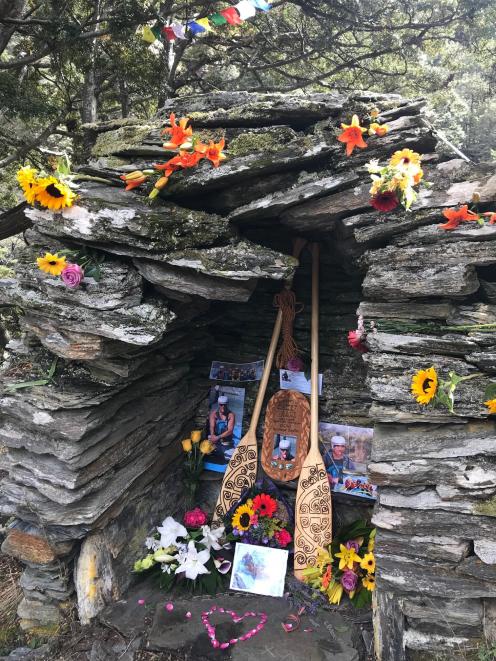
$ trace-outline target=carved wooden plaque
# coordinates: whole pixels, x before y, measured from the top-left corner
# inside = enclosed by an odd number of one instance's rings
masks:
[[[310,406],[308,400],[303,394],[293,390],[280,390],[269,401],[266,412],[261,460],[263,468],[267,475],[275,480],[288,481],[294,479],[300,474],[301,468],[308,452],[310,427]]]

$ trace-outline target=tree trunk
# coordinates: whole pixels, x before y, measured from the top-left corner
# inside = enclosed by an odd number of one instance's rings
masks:
[[[96,65],[98,45],[97,37],[91,40],[89,46],[90,50],[89,55],[88,67],[85,75],[82,94],[82,101],[81,114],[83,123],[92,123],[97,121],[97,96]],[[100,12],[100,0],[95,0],[92,19],[96,22],[98,20]]]
[[[17,19],[22,17],[26,3],[25,0],[0,0],[0,19],[9,18],[13,18]],[[0,25],[0,54],[2,54],[7,47],[13,34],[16,30],[16,26]]]

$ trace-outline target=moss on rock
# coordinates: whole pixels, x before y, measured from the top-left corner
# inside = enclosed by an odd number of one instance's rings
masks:
[[[108,156],[121,153],[142,145],[144,139],[152,130],[157,128],[157,125],[147,124],[142,124],[138,125],[133,125],[123,126],[117,129],[105,132],[99,134],[91,151],[92,156],[98,157],[101,156]]]

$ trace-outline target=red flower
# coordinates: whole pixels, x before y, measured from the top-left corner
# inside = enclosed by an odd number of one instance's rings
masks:
[[[475,221],[479,220],[479,216],[473,212],[468,210],[468,205],[464,205],[458,209],[447,209],[443,211],[443,215],[448,219],[448,222],[443,224],[438,225],[438,227],[447,230],[451,230],[455,229],[460,225],[462,221]]]
[[[362,343],[362,335],[355,331],[348,331],[348,342],[351,347],[359,351],[364,353],[369,351],[368,347]]]
[[[363,139],[362,134],[367,130],[360,126],[358,115],[353,115],[351,124],[347,125],[343,123],[341,126],[343,130],[341,134],[337,138],[337,140],[346,144],[346,155],[350,157],[355,147],[366,148],[367,146]]]
[[[373,196],[370,200],[370,204],[375,208],[380,211],[385,212],[391,211],[399,205],[399,201],[396,195],[393,191],[387,191],[385,192],[380,192]]]
[[[266,494],[261,494],[256,496],[253,500],[253,508],[258,511],[260,516],[266,516],[269,518],[271,518],[277,509],[277,503],[275,499],[270,496]]]
[[[287,530],[284,529],[279,531],[274,534],[274,537],[278,543],[281,547],[285,547],[289,544],[290,544],[292,540],[292,536],[291,535]]]
[[[207,514],[198,507],[185,513],[183,519],[184,525],[190,528],[197,528],[206,524],[208,519]]]

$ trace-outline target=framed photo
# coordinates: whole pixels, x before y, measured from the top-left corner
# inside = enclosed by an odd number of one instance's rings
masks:
[[[246,382],[249,381],[258,381],[261,379],[264,367],[264,360],[250,363],[231,363],[219,361],[212,361],[209,378],[212,380],[233,382],[240,381]]]
[[[288,557],[288,551],[280,549],[245,544],[238,542],[236,545],[231,577],[230,589],[268,596],[283,597]]]
[[[321,440],[324,447],[323,457],[328,475],[331,490],[336,493],[340,493],[367,499],[375,499],[377,494],[377,487],[369,482],[367,475],[367,464],[370,460],[373,436],[373,429],[323,422],[319,422],[319,429]]]
[[[225,472],[228,463],[242,436],[242,431],[244,407],[245,389],[231,386],[213,386],[209,393],[209,414],[205,423],[205,432],[206,438],[210,439],[215,446],[215,450],[206,457],[204,464],[205,469],[221,472]]]

